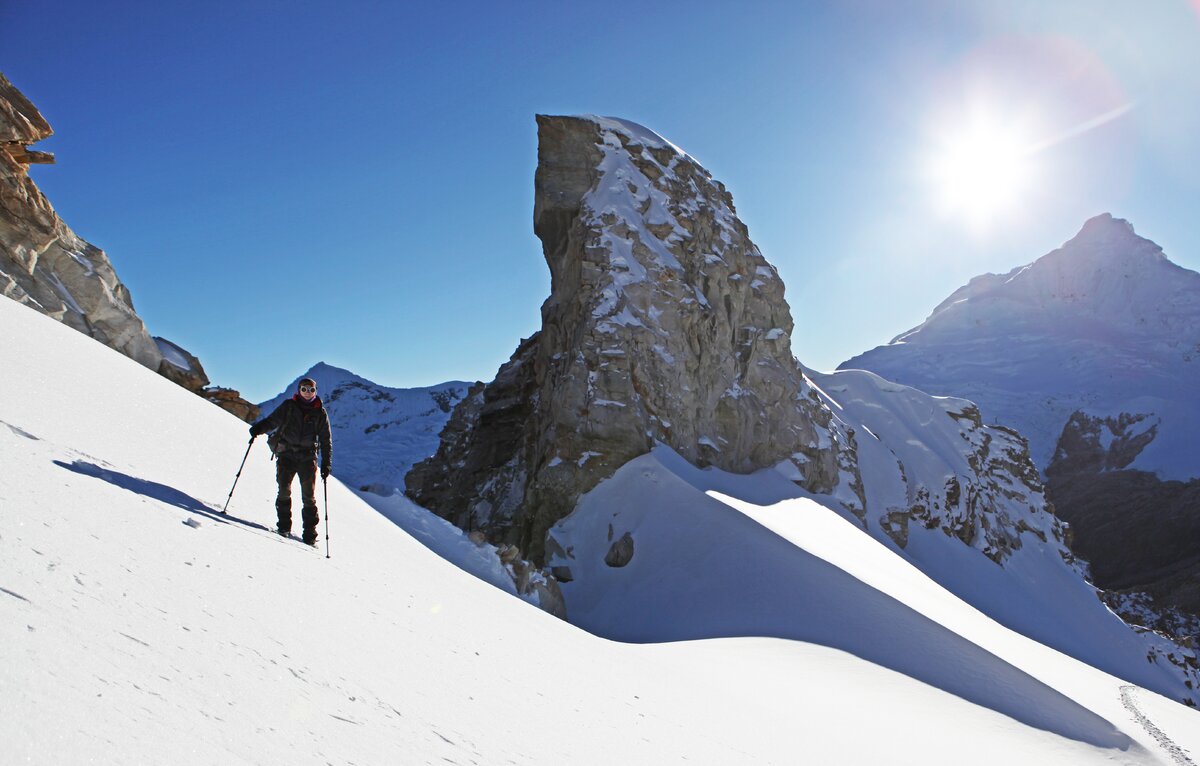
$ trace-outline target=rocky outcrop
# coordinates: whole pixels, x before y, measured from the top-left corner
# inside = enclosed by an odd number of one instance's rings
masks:
[[[246,422],[252,423],[258,420],[262,414],[260,408],[244,399],[237,390],[226,388],[209,386],[196,392],[204,398]]]
[[[1115,611],[1143,625],[1180,638],[1196,638],[1195,626],[1200,623],[1200,554],[1195,543],[1200,537],[1200,480],[1183,481],[1163,480],[1152,472],[1127,469],[1159,433],[1160,419],[1150,414],[1133,413],[1099,416],[1077,411],[1068,420],[1058,441],[1053,460],[1047,468],[1047,492],[1059,515],[1073,527],[1072,549],[1089,562],[1092,579],[1097,586],[1112,591],[1106,598]]]
[[[967,400],[931,396],[913,388],[896,384],[862,370],[846,370],[828,374],[809,372],[810,377],[837,410],[839,419],[855,434],[855,455],[863,485],[864,513],[858,517],[869,534],[879,530],[899,548],[907,550],[917,532],[934,531],[970,547],[1002,566],[1026,545],[1057,551],[1065,559],[1072,560],[1065,543],[1068,530],[1052,513],[1039,474],[1030,457],[1026,441],[1012,429],[985,423],[979,408]]]
[[[6,79],[0,76],[0,138],[9,150],[0,153],[0,292],[97,339],[157,372],[163,357],[134,310],[128,290],[119,280],[104,252],[79,238],[64,224],[29,176],[26,165],[15,159],[20,154],[10,149],[50,136],[50,127],[29,101]]]
[[[542,330],[521,344],[491,384],[474,388],[453,414],[436,455],[410,471],[405,484],[412,499],[468,530],[483,529],[489,540],[517,545],[529,558],[543,563],[546,531],[574,508],[577,498],[625,463],[662,442],[695,464],[744,473],[790,460],[799,483],[813,491],[830,493],[843,477],[849,444],[793,359],[790,341],[793,325],[780,277],[751,241],[726,189],[689,156],[643,127],[611,118],[538,116],[539,143],[534,222],[551,274],[551,294],[542,307]]]
[[[32,308],[82,332],[197,393],[209,383],[197,359],[168,341],[152,338],[134,309],[129,291],[118,278],[105,252],[78,237],[59,217],[28,174],[28,164],[53,162],[53,155],[30,150],[27,146],[52,135],[52,128],[32,103],[4,76],[0,75],[0,182],[0,294]],[[237,409],[250,404],[237,397],[234,405]],[[184,366],[174,362],[178,357],[193,360]]]
[[[908,488],[909,502],[906,507],[889,508],[881,523],[882,529],[902,548],[907,546],[910,524],[916,523],[928,529],[940,529],[943,533],[979,550],[994,561],[1001,564],[1024,545],[1024,534],[1030,534],[1045,544],[1049,538],[1060,544],[1065,542],[1066,530],[1046,508],[1041,480],[1029,456],[1027,444],[1014,430],[984,425],[977,407],[971,405],[946,413],[959,424],[969,471],[949,476],[938,486],[928,486],[917,471],[910,477],[898,457],[901,474]],[[1030,513],[1036,514],[1039,521],[1031,523]]]
[[[1114,416],[1095,416],[1076,410],[1068,419],[1058,440],[1053,457],[1047,469],[1047,477],[1072,475],[1122,469],[1130,465],[1156,437],[1161,420],[1147,413],[1119,413]]]

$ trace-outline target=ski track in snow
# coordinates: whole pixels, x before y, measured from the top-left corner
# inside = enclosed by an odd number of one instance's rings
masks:
[[[1194,762],[1188,757],[1187,751],[1176,744],[1161,730],[1138,708],[1134,699],[1134,693],[1138,687],[1131,685],[1121,685],[1120,692],[1122,705],[1131,713],[1138,722],[1170,755],[1174,763],[1180,766],[1195,766]]]

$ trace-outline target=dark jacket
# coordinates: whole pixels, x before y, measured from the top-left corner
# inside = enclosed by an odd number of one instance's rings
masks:
[[[331,468],[332,447],[330,425],[328,415],[319,397],[314,397],[313,403],[308,406],[298,394],[291,399],[286,400],[269,415],[253,425],[251,431],[255,436],[275,430],[278,442],[277,454],[298,458],[315,457],[319,445],[322,457],[321,464],[323,469]]]

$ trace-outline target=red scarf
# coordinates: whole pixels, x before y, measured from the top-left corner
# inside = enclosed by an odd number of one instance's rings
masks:
[[[307,409],[322,409],[322,402],[319,396],[314,396],[311,402],[307,401],[297,392],[293,397],[293,398],[299,405]]]

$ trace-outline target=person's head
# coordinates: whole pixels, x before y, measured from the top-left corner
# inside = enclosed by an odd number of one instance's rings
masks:
[[[311,401],[316,395],[317,386],[315,381],[310,378],[304,378],[299,381],[298,388],[298,392],[305,401]]]

